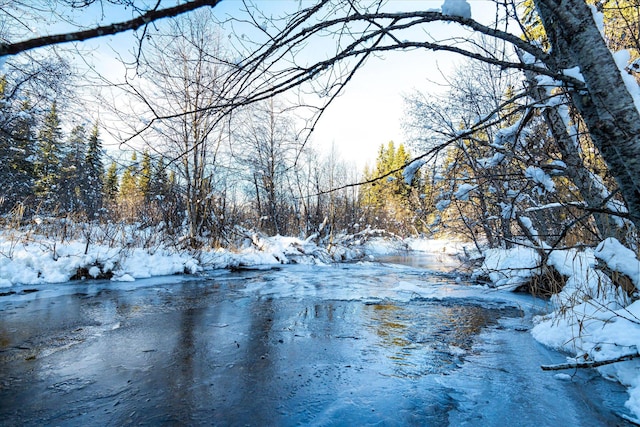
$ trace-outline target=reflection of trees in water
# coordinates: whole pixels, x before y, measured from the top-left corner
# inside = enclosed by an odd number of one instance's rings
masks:
[[[495,323],[500,316],[512,314],[500,310],[452,302],[425,301],[406,304],[399,304],[388,302],[366,306],[365,312],[369,315],[368,325],[380,339],[377,345],[388,351],[387,358],[393,361],[395,375],[405,376],[420,376],[425,374],[445,371],[454,366],[459,358],[458,350],[453,350],[452,346],[469,351],[475,337],[484,328]]]
[[[371,325],[374,329],[376,333],[382,340],[382,347],[403,347],[410,345],[410,341],[403,337],[407,330],[407,324],[401,321],[401,317],[404,317],[404,310],[400,307],[391,303],[385,303],[366,306],[371,308],[370,312],[371,316]]]
[[[241,372],[237,379],[238,383],[239,401],[233,405],[238,409],[237,419],[255,425],[268,425],[274,421],[260,409],[270,407],[265,401],[279,395],[271,390],[274,386],[276,357],[274,345],[274,341],[278,342],[273,334],[274,317],[275,313],[274,302],[272,298],[258,298],[253,301],[246,313],[250,318],[246,339],[244,339],[238,344],[243,355],[238,357],[241,363],[238,367]]]
[[[437,311],[437,316],[441,329],[447,333],[447,342],[452,345],[468,350],[471,348],[473,337],[481,332],[482,328],[488,326],[496,321],[499,316],[491,310],[477,306],[457,305],[456,306],[442,307]]]

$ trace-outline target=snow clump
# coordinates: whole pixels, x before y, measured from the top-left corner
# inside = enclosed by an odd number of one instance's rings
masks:
[[[553,181],[541,168],[533,166],[529,166],[525,171],[525,177],[540,185],[546,192],[551,193],[555,192],[555,185]]]
[[[441,10],[444,15],[461,17],[467,19],[471,19],[471,8],[469,4],[466,0],[445,0],[444,4],[442,5]]]

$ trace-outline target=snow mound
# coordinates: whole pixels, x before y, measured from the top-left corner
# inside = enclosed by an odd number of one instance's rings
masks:
[[[521,246],[517,246],[510,249],[490,249],[485,251],[483,265],[472,275],[475,279],[482,277],[487,277],[496,287],[507,290],[514,290],[526,283],[533,277],[540,272],[540,258],[537,252],[532,248]]]

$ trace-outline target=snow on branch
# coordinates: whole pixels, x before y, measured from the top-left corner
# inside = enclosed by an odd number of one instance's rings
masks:
[[[465,0],[445,0],[444,4],[442,5],[441,10],[444,15],[453,16],[457,16],[461,17],[465,19],[471,19],[471,8],[469,3]]]
[[[551,193],[555,192],[555,184],[549,175],[546,174],[541,168],[534,166],[529,166],[525,171],[524,176],[542,187],[546,192]]]

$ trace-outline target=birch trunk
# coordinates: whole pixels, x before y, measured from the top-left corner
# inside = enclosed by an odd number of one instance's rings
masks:
[[[592,173],[585,165],[575,141],[573,140],[559,111],[557,106],[546,106],[542,112],[542,116],[552,135],[559,151],[566,166],[566,176],[577,188],[587,207],[599,210],[606,208],[607,199],[610,195],[602,192],[599,184],[594,178]],[[624,231],[620,229],[615,219],[611,215],[596,211],[592,215],[601,238],[616,237],[619,241],[624,241]],[[536,102],[545,102],[547,94],[545,89],[538,85],[534,73],[530,71],[525,71],[525,76],[530,87],[530,95]]]
[[[594,142],[600,151],[618,185],[629,210],[629,217],[636,227],[640,227],[640,115],[611,53],[602,37],[589,7],[584,0],[535,0],[539,12],[550,40],[555,64],[547,64],[560,73],[564,67],[579,66],[586,83],[586,91],[580,93],[573,91],[573,101],[585,121]]]

